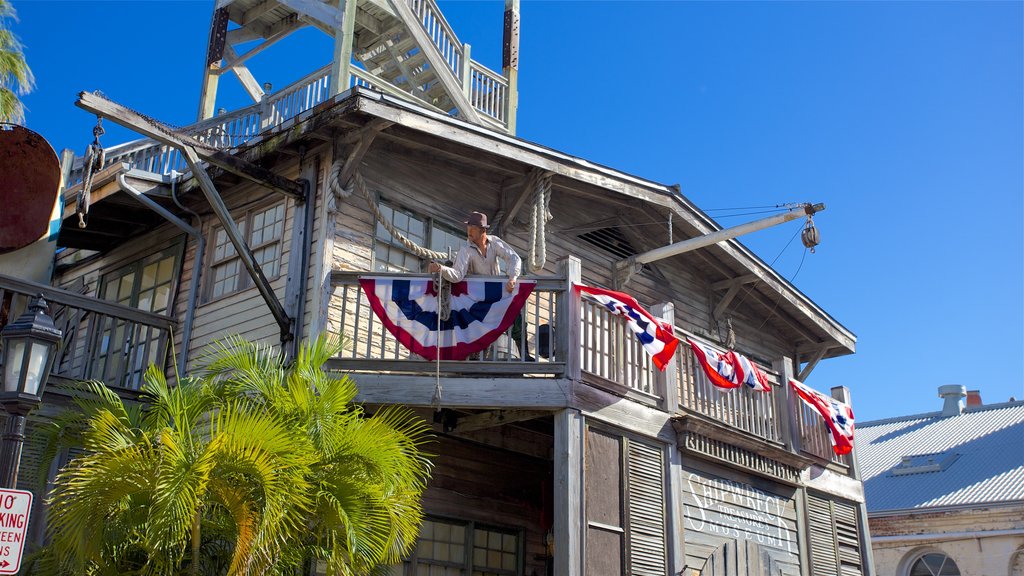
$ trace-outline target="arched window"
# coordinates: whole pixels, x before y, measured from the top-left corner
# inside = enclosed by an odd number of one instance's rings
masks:
[[[1010,565],[1010,576],[1024,576],[1024,548],[1022,548],[1017,550],[1012,559]]]
[[[955,562],[948,556],[940,552],[930,552],[924,554],[914,561],[910,567],[909,576],[960,576],[961,573]]]

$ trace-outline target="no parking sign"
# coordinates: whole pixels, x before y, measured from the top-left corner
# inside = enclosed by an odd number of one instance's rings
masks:
[[[21,560],[29,522],[33,497],[32,492],[10,489],[0,489],[0,574],[16,574],[20,569]]]

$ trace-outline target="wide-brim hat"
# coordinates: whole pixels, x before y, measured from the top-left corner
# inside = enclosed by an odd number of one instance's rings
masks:
[[[475,211],[470,213],[467,219],[464,224],[468,225],[477,226],[483,228],[488,228],[487,216],[484,213]]]

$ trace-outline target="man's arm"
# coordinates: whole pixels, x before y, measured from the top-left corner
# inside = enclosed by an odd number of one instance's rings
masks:
[[[459,282],[464,278],[467,272],[470,255],[468,251],[471,247],[463,246],[459,251],[453,264],[451,267],[436,263],[431,263],[429,270],[432,274],[439,270],[443,279],[451,283]]]
[[[497,255],[504,261],[508,278],[509,280],[506,286],[508,291],[511,292],[515,285],[522,270],[522,262],[520,257],[516,251],[504,241],[496,237],[491,237],[493,241],[493,248],[498,249]]]

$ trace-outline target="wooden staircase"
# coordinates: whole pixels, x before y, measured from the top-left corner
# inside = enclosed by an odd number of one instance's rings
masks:
[[[207,73],[201,107],[201,119],[212,117],[216,95],[216,79],[228,71],[235,72],[256,104],[264,98],[260,85],[245,66],[245,61],[301,27],[312,26],[335,38],[335,52],[329,80],[331,97],[357,84],[379,90],[492,129],[514,134],[515,86],[508,76],[490,70],[471,59],[469,45],[461,43],[433,0],[250,0],[220,0],[213,19]],[[240,55],[234,47],[260,38],[264,42]],[[229,30],[228,22],[236,24],[237,28]]]

